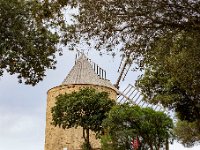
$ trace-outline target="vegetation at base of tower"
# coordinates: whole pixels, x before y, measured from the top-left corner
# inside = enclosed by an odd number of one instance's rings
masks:
[[[174,129],[174,132],[177,137],[177,140],[185,146],[187,147],[191,147],[195,145],[195,144],[199,144],[200,142],[200,123],[197,121],[191,122],[183,121],[179,120],[176,125]]]
[[[91,144],[87,142],[84,142],[81,146],[81,150],[92,150]]]
[[[167,115],[162,112],[158,112],[153,110],[149,108],[141,108],[138,106],[132,106],[128,104],[120,104],[122,105],[117,105],[112,108],[109,113],[107,118],[103,121],[103,125],[106,134],[102,138],[102,150],[128,150],[132,149],[131,141],[138,139],[139,145],[139,149],[146,149],[157,150],[161,148],[166,146],[166,141],[172,141],[174,137],[172,133],[173,125],[173,121]]]
[[[103,132],[102,122],[106,117],[106,113],[110,110],[113,105],[115,105],[115,101],[109,98],[109,96],[107,92],[99,92],[92,88],[83,88],[79,91],[70,93],[71,94],[58,95],[60,96],[56,97],[56,102],[54,107],[52,107],[52,124],[56,126],[58,126],[64,129],[69,128],[76,127],[80,126],[83,127],[83,136],[85,141],[84,145],[88,148],[90,147],[89,136],[89,132],[91,131],[95,132],[97,136]]]
[[[56,61],[55,58],[55,54],[58,50],[57,45],[59,41],[59,37],[57,33],[52,30],[56,26],[61,25],[62,16],[59,16],[59,9],[55,10],[55,6],[51,8],[51,11],[49,11],[50,8],[45,1],[29,0],[0,0],[0,33],[1,31],[0,40],[0,76],[3,76],[4,72],[8,72],[10,74],[17,74],[20,83],[24,82],[27,84],[35,85],[44,78],[46,69],[54,69]]]

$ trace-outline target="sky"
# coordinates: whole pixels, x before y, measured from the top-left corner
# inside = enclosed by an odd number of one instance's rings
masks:
[[[56,70],[47,70],[45,79],[34,87],[29,85],[19,84],[15,75],[11,76],[7,74],[0,78],[0,150],[44,150],[45,132],[46,102],[47,94],[46,94],[49,89],[55,86],[60,85],[74,64],[76,52],[64,50],[64,55],[56,58],[58,62]],[[105,55],[101,56],[95,51],[90,51],[88,55],[94,62],[98,64],[107,71],[107,78],[111,80],[112,83],[115,83],[118,75],[117,71],[120,61],[120,59],[117,55],[114,59],[110,56]],[[138,73],[133,72],[131,71],[127,76],[125,81],[120,84],[121,88],[124,89],[128,83],[133,84],[137,78]],[[170,150],[200,150],[200,145],[192,148],[185,148],[181,145],[176,142],[170,146]]]

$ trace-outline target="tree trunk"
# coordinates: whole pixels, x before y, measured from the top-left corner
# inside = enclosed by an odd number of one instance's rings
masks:
[[[169,150],[169,141],[167,137],[166,142],[166,150]]]
[[[150,144],[150,149],[153,150],[153,146],[151,145]]]
[[[83,150],[91,150],[91,147],[89,137],[89,129],[87,128],[83,128],[83,135],[84,141],[83,146]]]
[[[86,143],[89,145],[90,144],[89,139],[89,129],[87,127],[86,132],[86,137],[87,135],[86,139]]]
[[[153,142],[149,142],[150,150],[154,150],[153,147]]]
[[[83,128],[83,136],[85,143],[86,141],[85,132],[85,128]]]

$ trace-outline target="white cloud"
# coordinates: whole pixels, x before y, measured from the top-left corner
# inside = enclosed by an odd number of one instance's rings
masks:
[[[18,150],[43,150],[44,140],[44,132],[45,122],[43,119],[36,115],[25,115],[27,114],[22,115],[21,113],[10,113],[9,112],[2,114],[1,112],[0,117],[0,149],[5,150],[17,149]]]

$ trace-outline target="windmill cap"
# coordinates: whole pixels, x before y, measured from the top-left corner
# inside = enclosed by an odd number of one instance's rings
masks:
[[[62,83],[62,85],[80,84],[85,84],[98,85],[108,87],[114,89],[116,92],[117,90],[112,84],[109,80],[102,78],[96,73],[95,72],[92,65],[91,64],[88,60],[88,59],[83,53],[77,60],[75,64],[67,76]]]

